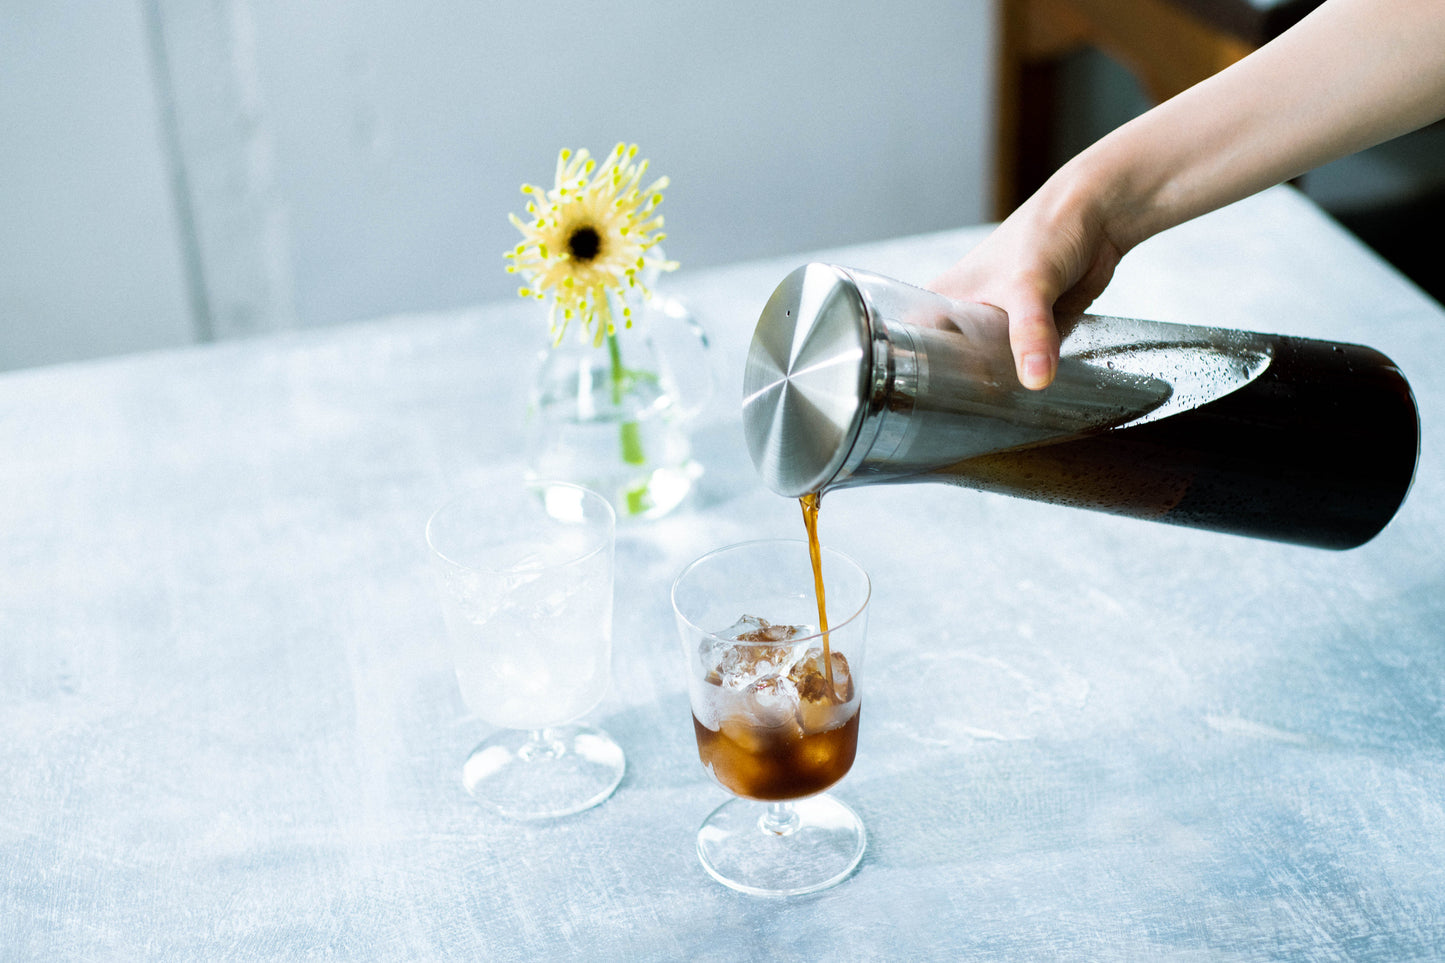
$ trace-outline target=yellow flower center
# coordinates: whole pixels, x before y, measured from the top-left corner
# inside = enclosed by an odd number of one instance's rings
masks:
[[[573,259],[580,262],[589,262],[595,259],[601,251],[602,239],[598,231],[590,226],[582,226],[571,232],[567,240],[568,251]]]

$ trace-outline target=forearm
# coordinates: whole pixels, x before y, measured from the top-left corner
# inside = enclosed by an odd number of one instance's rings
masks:
[[[995,305],[1006,312],[1020,383],[1040,389],[1051,381],[1058,361],[1057,317],[1083,312],[1105,288],[1124,253],[1154,234],[1316,167],[1445,116],[1445,0],[1328,0],[1311,15],[1263,49],[1116,130],[1068,163],[975,249],[931,283],[949,297]]]
[[[1330,0],[1300,24],[1254,54],[1113,132],[1071,162],[1044,188],[1046,193],[1088,197],[1106,234],[1122,253],[1151,235],[1328,162],[1445,117],[1445,3],[1440,0]]]

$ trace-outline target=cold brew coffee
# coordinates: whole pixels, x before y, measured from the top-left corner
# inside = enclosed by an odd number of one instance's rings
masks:
[[[705,680],[708,686],[701,707],[694,706],[693,719],[700,760],[719,783],[738,796],[767,801],[794,799],[819,793],[840,780],[850,769],[856,754],[860,703],[843,653],[825,653],[812,626],[778,625],[747,615],[734,626],[716,634],[731,643],[701,654],[713,665]]]

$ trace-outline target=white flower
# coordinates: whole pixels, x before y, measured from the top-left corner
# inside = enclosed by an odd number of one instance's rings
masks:
[[[549,319],[554,339],[559,343],[571,321],[580,321],[596,346],[614,331],[619,314],[625,327],[632,325],[631,297],[651,295],[642,279],[645,269],[673,270],[678,264],[662,259],[656,247],[662,239],[662,216],[656,212],[669,179],[661,176],[645,187],[640,186],[649,161],[636,159],[638,146],[619,143],[600,166],[585,150],[559,152],[554,185],[549,191],[525,184],[520,190],[531,198],[525,209],[534,219],[526,224],[514,214],[508,216],[525,239],[506,255],[508,272],[522,274],[528,283],[517,292],[523,297],[552,300]]]

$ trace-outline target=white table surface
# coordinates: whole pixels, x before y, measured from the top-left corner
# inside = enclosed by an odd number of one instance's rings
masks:
[[[1445,957],[1445,511],[1440,454],[1445,413],[1445,313],[1292,191],[1280,188],[1153,239],[1128,257],[1098,311],[1370,343],[1401,363],[1422,408],[1423,454],[1412,493],[1395,521],[1367,546],[1340,554],[1161,526],[933,485],[836,492],[823,506],[822,540],[861,559],[874,575],[875,597],[858,763],[835,791],[865,818],[871,842],[858,873],[827,893],[782,902],[749,898],[716,885],[696,863],[693,830],[724,796],[697,761],[666,590],[685,562],[740,538],[802,535],[796,504],[761,489],[743,450],[736,407],[745,347],[761,305],[783,274],[813,254],[669,278],[711,331],[722,390],[696,437],[708,474],[684,511],[619,536],[614,688],[589,720],[610,730],[629,754],[626,779],[603,807],[549,825],[521,825],[487,815],[461,789],[458,766],[488,727],[465,713],[451,673],[421,528],[445,495],[518,463],[527,365],[543,338],[536,305],[517,303],[0,375],[0,959],[483,959],[487,960],[1428,959]],[[984,235],[976,228],[827,253],[823,258],[922,283]]]

